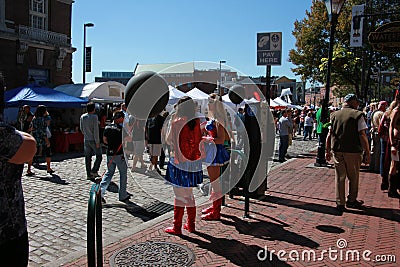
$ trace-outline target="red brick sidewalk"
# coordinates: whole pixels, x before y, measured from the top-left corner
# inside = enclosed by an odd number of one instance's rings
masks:
[[[362,210],[350,210],[339,216],[335,208],[334,177],[334,168],[310,168],[315,161],[315,156],[308,158],[297,158],[279,166],[269,174],[267,195],[261,200],[251,200],[250,209],[251,218],[244,220],[244,202],[238,197],[226,201],[228,206],[223,208],[221,221],[208,222],[200,221],[199,207],[196,228],[198,232],[190,233],[184,231],[184,235],[180,237],[164,233],[164,229],[172,224],[172,219],[168,219],[109,246],[104,248],[104,264],[109,267],[109,259],[116,251],[137,243],[148,241],[174,242],[189,247],[195,254],[194,266],[377,266],[398,266],[398,264],[373,261],[376,256],[395,255],[398,262],[400,262],[400,223],[399,200],[388,198],[380,189],[380,175],[362,171],[360,179],[359,199],[364,200],[366,208]],[[304,250],[314,251],[317,259],[322,255],[323,260],[308,261],[306,253],[305,261],[283,261],[289,258],[289,252],[294,259],[298,255],[301,260]],[[64,266],[87,266],[86,257]],[[257,256],[263,257],[266,248],[269,252],[265,260],[259,260]],[[358,252],[360,256],[360,261],[350,261]],[[363,251],[366,257],[372,261],[362,260]],[[371,255],[364,251],[371,250]]]

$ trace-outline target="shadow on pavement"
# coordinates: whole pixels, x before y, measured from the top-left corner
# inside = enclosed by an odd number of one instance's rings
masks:
[[[333,200],[324,198],[313,197],[301,195],[288,193],[284,192],[281,192],[272,190],[268,190],[268,193],[273,193],[284,194],[289,196],[300,197],[311,199],[326,201],[334,203],[337,203]],[[262,199],[265,199],[269,196],[267,195]]]
[[[271,196],[267,196],[262,200],[259,201],[272,203],[287,206],[315,212],[333,215],[341,216],[341,214],[337,211],[336,207],[332,207],[324,205],[296,200],[282,198],[278,197]],[[400,214],[395,209],[383,208],[379,208],[367,206],[364,206],[362,210],[348,209],[344,212],[362,215],[378,217],[397,222],[400,222]]]
[[[57,162],[64,161],[64,160],[77,158],[84,157],[84,156],[83,152],[68,152],[66,153],[54,153],[51,157],[52,162]]]
[[[49,176],[43,177],[39,177],[37,176],[40,180],[47,181],[58,184],[63,185],[69,185],[70,183],[60,178],[61,177],[55,174],[52,174],[50,178]]]
[[[241,242],[234,239],[218,238],[207,234],[203,232],[196,232],[193,234],[208,241],[201,240],[192,236],[182,235],[181,238],[196,245],[201,248],[210,251],[227,259],[234,264],[238,266],[291,266],[286,263],[279,260],[277,256],[267,251],[267,255],[265,255],[266,249],[256,245],[247,245]],[[258,259],[258,255],[265,260]]]
[[[321,213],[340,216],[341,214],[337,211],[336,207],[333,207],[319,204],[306,202],[297,200],[288,199],[272,196],[267,196],[262,200],[259,201],[277,204],[292,207],[307,210],[316,212]]]
[[[133,216],[141,219],[145,222],[156,218],[168,212],[173,210],[173,206],[165,203],[160,202],[154,203],[153,204],[148,206],[149,207],[142,207],[130,201],[126,201],[126,202],[115,203],[109,204],[103,204],[103,209],[110,208],[122,208],[126,210],[129,214]]]
[[[114,193],[118,193],[119,191],[119,187],[115,182],[111,181],[107,189],[107,191]]]
[[[329,233],[333,233],[337,234],[344,233],[345,231],[345,230],[341,228],[336,226],[326,225],[320,225],[316,226],[316,228],[317,229],[323,232]]]
[[[239,233],[253,236],[257,238],[269,240],[273,240],[284,241],[293,244],[307,247],[311,248],[315,248],[320,247],[318,243],[306,237],[290,231],[286,230],[285,227],[289,227],[289,225],[285,223],[279,223],[269,222],[255,218],[251,218],[254,220],[257,220],[257,222],[253,222],[247,221],[231,215],[223,214],[221,215],[225,218],[229,218],[231,221],[225,220],[220,220],[224,225],[234,226]]]
[[[391,221],[400,222],[400,214],[398,210],[385,208],[379,208],[368,206],[364,206],[363,209],[358,210],[354,209],[346,209],[346,211],[344,212],[351,213],[361,215],[371,216],[376,217],[383,218]]]

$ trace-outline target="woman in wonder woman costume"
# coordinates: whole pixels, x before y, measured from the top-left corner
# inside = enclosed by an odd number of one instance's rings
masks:
[[[206,155],[205,161],[208,165],[207,170],[210,180],[212,188],[211,196],[210,198],[213,202],[211,206],[201,211],[204,214],[200,217],[204,220],[219,220],[222,202],[222,195],[220,183],[217,179],[221,176],[221,167],[228,163],[230,159],[230,156],[223,144],[227,138],[226,126],[228,125],[227,115],[222,102],[217,99],[219,95],[215,94],[210,94],[208,108],[209,106],[209,115],[210,119],[205,126],[203,130],[207,135],[203,138],[207,141],[204,143]]]
[[[185,96],[178,101],[175,113],[172,118],[170,127],[166,137],[166,141],[171,147],[174,152],[174,156],[171,156],[168,165],[165,179],[172,184],[175,196],[174,205],[174,215],[173,226],[165,229],[167,233],[178,235],[182,234],[182,222],[185,206],[189,217],[183,228],[190,232],[195,232],[196,206],[192,188],[202,183],[203,179],[201,153],[199,147],[202,140],[202,133],[200,127],[200,119],[195,117],[195,102],[189,97]]]

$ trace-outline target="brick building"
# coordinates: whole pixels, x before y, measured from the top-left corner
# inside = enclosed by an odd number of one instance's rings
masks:
[[[4,82],[7,90],[28,84],[29,80],[34,79],[37,84],[52,87],[62,84],[71,83],[72,77],[72,54],[76,49],[71,46],[71,16],[73,0],[0,0],[0,71],[4,77]]]

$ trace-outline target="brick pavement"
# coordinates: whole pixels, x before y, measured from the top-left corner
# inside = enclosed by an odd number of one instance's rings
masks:
[[[364,254],[368,258],[373,259],[378,256],[394,256],[400,261],[400,226],[399,199],[389,199],[386,193],[381,192],[379,175],[363,171],[361,172],[359,198],[365,201],[366,208],[362,210],[349,210],[341,216],[336,212],[334,190],[334,168],[314,168],[315,153],[301,155],[275,167],[269,174],[267,195],[261,199],[251,201],[250,210],[251,218],[243,218],[244,203],[242,197],[227,198],[227,206],[223,208],[221,221],[205,222],[200,220],[199,207],[195,234],[184,231],[184,236],[172,236],[164,233],[164,228],[172,224],[171,213],[162,216],[155,223],[132,232],[120,239],[109,243],[104,248],[104,266],[109,266],[111,256],[117,251],[137,243],[149,241],[159,241],[172,242],[186,246],[194,252],[195,256],[194,266],[377,266],[398,266],[396,263],[369,261],[362,260],[362,253],[370,249],[371,254]],[[314,251],[317,258],[324,256],[321,261],[284,261],[283,258],[289,259],[289,251],[294,258],[298,252],[300,258],[304,250]],[[86,257],[81,257],[70,261],[62,266],[87,266]],[[346,255],[360,252],[360,261],[346,260]],[[258,259],[256,255],[263,256],[265,249],[269,252],[265,260]],[[337,255],[338,259],[329,258],[328,252],[321,254],[323,250],[331,251],[331,257]]]
[[[63,263],[82,256],[86,254],[86,227],[87,205],[91,183],[86,180],[83,153],[69,153],[65,155],[54,155],[52,165],[56,173],[52,175],[47,175],[44,163],[34,167],[35,177],[24,176],[22,180],[26,205],[26,212],[30,245],[30,254],[29,263],[30,267],[45,266],[59,266]],[[142,171],[128,177],[128,191],[134,194],[128,205],[118,201],[117,187],[118,181],[118,171],[113,179],[116,183],[107,194],[107,204],[103,210],[103,239],[105,245],[130,235],[139,229],[147,227],[163,218],[163,214],[169,216],[167,207],[159,204],[165,197],[171,199],[171,192],[170,187],[163,184],[162,180],[148,177]],[[294,140],[293,144],[289,149],[290,155],[297,155],[303,152],[315,149],[316,141],[306,142]],[[99,174],[105,171],[105,160],[104,157]],[[273,163],[274,167],[280,163]]]

